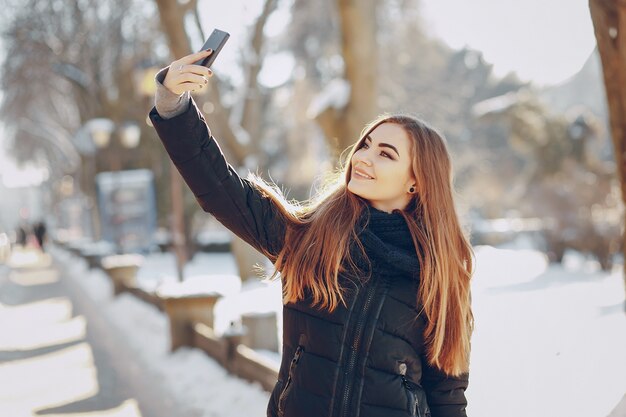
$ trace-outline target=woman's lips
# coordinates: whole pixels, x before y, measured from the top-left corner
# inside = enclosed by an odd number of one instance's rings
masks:
[[[352,177],[361,180],[373,180],[373,178],[366,177],[362,175],[358,172],[353,170]]]

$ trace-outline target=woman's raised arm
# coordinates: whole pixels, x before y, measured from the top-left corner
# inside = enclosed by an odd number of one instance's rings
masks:
[[[212,214],[229,229],[258,250],[271,258],[277,255],[282,248],[286,226],[273,201],[246,179],[241,178],[236,171],[226,160],[216,140],[211,134],[203,116],[187,92],[198,88],[205,81],[191,76],[185,78],[194,81],[183,81],[175,76],[169,78],[171,89],[167,87],[169,74],[173,71],[189,71],[196,75],[203,70],[190,67],[201,67],[186,62],[195,62],[202,53],[190,55],[172,63],[168,68],[161,71],[157,76],[158,89],[166,88],[176,100],[176,105],[169,109],[175,115],[167,118],[159,113],[159,94],[167,99],[167,92],[157,93],[157,106],[150,111],[150,118],[168,154],[203,209]],[[198,77],[208,77],[211,73],[207,73]]]

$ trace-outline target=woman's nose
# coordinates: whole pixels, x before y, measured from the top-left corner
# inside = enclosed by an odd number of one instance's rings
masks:
[[[368,154],[364,150],[354,155],[354,159],[355,158],[357,162],[361,162],[369,166],[371,166],[371,160]]]

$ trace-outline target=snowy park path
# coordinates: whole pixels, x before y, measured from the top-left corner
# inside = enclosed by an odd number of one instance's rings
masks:
[[[106,318],[91,307],[73,283],[69,283],[51,259],[35,250],[15,250],[13,259],[19,265],[12,268],[0,267],[0,361],[0,417],[24,417],[40,415],[58,416],[123,417],[163,417],[175,415],[178,408],[170,396],[136,366],[134,357],[119,340],[119,333],[112,332]],[[194,417],[189,413],[184,417]]]

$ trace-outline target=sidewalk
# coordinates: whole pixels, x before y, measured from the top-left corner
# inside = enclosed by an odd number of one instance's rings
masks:
[[[27,249],[14,251],[9,268],[0,266],[0,367],[0,416],[13,417],[39,416],[140,417],[181,416],[175,404],[151,381],[141,374],[118,337],[107,324],[70,285],[66,284],[58,266],[53,264],[51,256]]]

